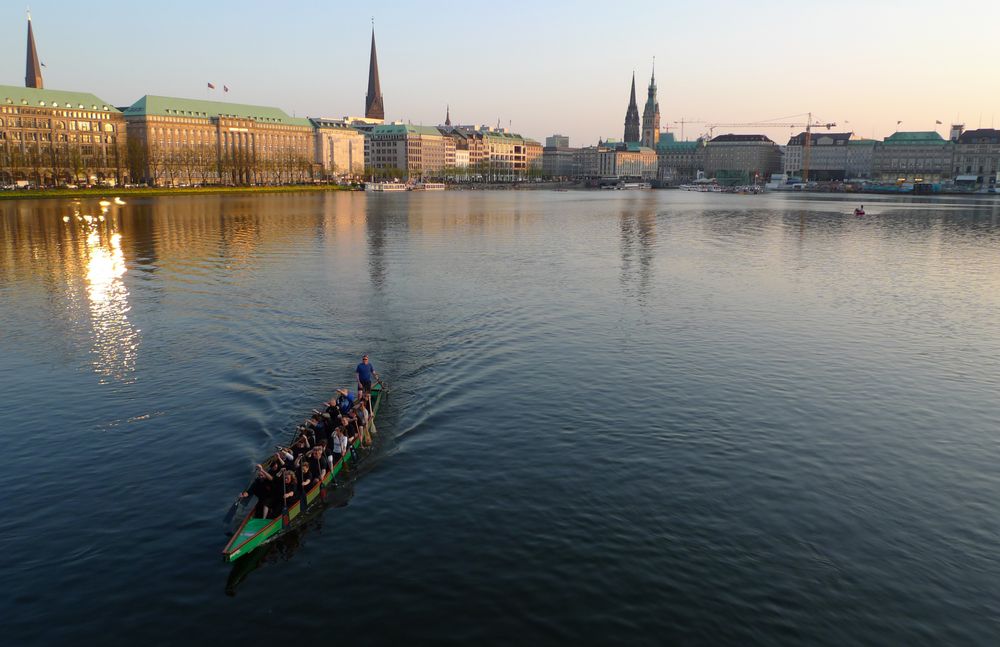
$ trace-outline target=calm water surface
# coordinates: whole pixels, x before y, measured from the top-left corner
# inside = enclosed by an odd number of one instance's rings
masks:
[[[421,195],[305,194],[135,199],[91,223],[75,219],[70,201],[0,202],[0,429],[5,467],[0,473],[6,503],[0,537],[0,623],[6,644],[262,644],[266,642],[628,644],[996,644],[1000,623],[1000,201],[866,199],[867,218],[849,216],[857,200],[794,196],[717,196],[672,192],[447,192]],[[394,387],[379,424],[386,441],[363,478],[307,530],[276,547],[227,596],[223,514],[259,459],[336,386],[346,385],[363,350]],[[98,215],[96,201],[84,201],[79,214]]]

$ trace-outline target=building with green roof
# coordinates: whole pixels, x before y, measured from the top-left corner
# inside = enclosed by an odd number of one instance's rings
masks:
[[[935,183],[951,179],[954,153],[954,143],[945,139],[935,131],[915,131],[911,132],[897,132],[874,144],[872,171],[873,178],[884,183]]]
[[[142,177],[148,184],[160,185],[215,184],[286,184],[306,181],[316,175],[314,129],[309,119],[292,117],[280,108],[185,98],[145,95],[124,111],[130,140],[130,157],[134,177]]]
[[[0,183],[26,181],[41,186],[68,184],[114,184],[123,182],[127,175],[125,120],[121,112],[109,103],[90,93],[0,85]]]
[[[435,127],[411,124],[393,123],[374,126],[365,136],[365,160],[369,175],[400,177],[410,179],[441,176],[450,159],[454,166],[455,152],[455,141]]]
[[[704,168],[704,154],[705,144],[704,140],[686,141],[676,141],[672,134],[665,134],[661,135],[657,147],[658,168],[657,177],[661,182],[671,185],[676,185],[690,182],[697,177],[697,172]]]

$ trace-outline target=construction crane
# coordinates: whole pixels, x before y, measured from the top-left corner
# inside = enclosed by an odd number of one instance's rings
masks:
[[[685,124],[703,124],[707,122],[700,120],[692,120],[681,117],[679,120],[670,122],[670,123],[675,124],[680,124],[681,130],[681,140],[684,141],[684,128]]]
[[[828,130],[838,125],[832,122],[827,123],[819,122],[814,122],[811,113],[804,113],[807,118],[806,123],[784,123],[772,121],[733,123],[713,123],[705,124],[709,132],[709,140],[714,136],[714,129],[720,127],[776,127],[805,128],[805,138],[803,156],[802,181],[808,183],[811,146],[811,133],[813,127],[822,127]],[[793,117],[802,115],[793,115]]]

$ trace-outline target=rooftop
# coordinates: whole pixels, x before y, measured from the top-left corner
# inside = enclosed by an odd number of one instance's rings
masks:
[[[962,144],[992,143],[993,144],[1000,143],[1000,130],[992,129],[976,129],[963,132],[958,138],[958,142]]]
[[[90,93],[0,85],[0,104],[68,108],[79,110],[94,110],[115,113],[120,112],[109,103]]]
[[[940,134],[935,131],[911,131],[909,132],[897,132],[884,139],[884,144],[897,145],[934,145],[936,144],[943,145],[949,142],[942,138]]]
[[[291,117],[280,108],[223,102],[151,95],[145,95],[129,107],[125,112],[125,116],[172,116],[203,119],[223,117],[250,119],[260,123],[271,123],[289,126],[300,126],[311,127],[312,123],[308,119]]]
[[[709,143],[760,143],[775,144],[766,135],[752,134],[730,134],[720,135],[712,139]]]
[[[851,140],[853,136],[853,132],[842,133],[820,132],[811,132],[811,145],[819,145],[819,141],[824,138],[829,138],[832,142],[828,145],[844,145]],[[801,131],[800,133],[791,137],[788,142],[788,146],[804,146],[806,133]]]
[[[371,131],[371,135],[396,135],[405,134],[429,136],[442,136],[442,132],[437,127],[408,124],[382,124],[374,127]]]

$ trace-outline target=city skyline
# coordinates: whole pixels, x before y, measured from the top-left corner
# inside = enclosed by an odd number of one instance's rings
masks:
[[[427,124],[442,124],[449,105],[454,123],[499,124],[538,139],[555,132],[569,135],[576,146],[621,136],[621,122],[633,69],[642,87],[655,55],[663,127],[681,136],[680,119],[688,120],[684,134],[689,140],[705,130],[703,122],[756,122],[812,111],[816,116],[865,137],[881,138],[898,129],[945,131],[952,121],[988,128],[995,123],[1000,93],[984,76],[981,61],[991,58],[988,25],[1000,9],[957,3],[944,15],[930,3],[913,3],[905,15],[887,2],[846,4],[867,20],[850,19],[851,10],[814,22],[824,10],[808,7],[791,14],[768,2],[752,13],[738,8],[690,31],[680,27],[695,18],[690,8],[648,10],[650,19],[621,32],[613,19],[599,27],[594,23],[612,12],[596,4],[583,13],[562,10],[573,5],[519,5],[507,12],[511,20],[488,20],[482,7],[443,16],[402,11],[406,3],[375,3],[369,11],[375,16],[381,86],[388,110],[385,119]],[[356,13],[325,21],[322,3],[303,2],[300,11],[260,18],[269,8],[232,14],[236,3],[224,3],[191,13],[179,2],[154,20],[118,13],[112,18],[68,15],[59,3],[47,1],[32,5],[35,35],[46,87],[94,92],[117,105],[129,105],[145,93],[280,106],[296,116],[326,117],[364,114],[372,17]],[[1,28],[8,51],[0,84],[23,84],[25,23],[12,12]],[[793,133],[790,129],[728,128],[715,133],[761,131],[783,145]],[[758,22],[768,16],[790,23],[761,33]],[[737,62],[748,67],[750,47],[762,59],[746,71],[732,69]],[[430,26],[449,38],[425,38]],[[464,55],[478,44],[483,55]],[[478,29],[455,28],[471,21]],[[185,41],[171,42],[183,29]],[[948,31],[957,20],[962,30]],[[616,6],[616,14],[631,6]]]

